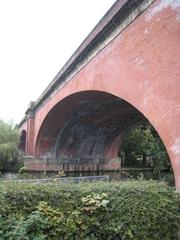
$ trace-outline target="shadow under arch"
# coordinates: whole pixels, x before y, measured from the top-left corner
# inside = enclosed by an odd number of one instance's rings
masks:
[[[114,167],[109,165],[111,159],[115,159],[118,155],[118,151],[124,137],[129,130],[142,123],[147,122],[145,116],[132,105],[121,98],[106,92],[90,90],[91,91],[83,91],[72,94],[57,103],[46,116],[41,126],[37,139],[35,149],[35,154],[37,157],[46,156],[56,162],[72,164],[84,164],[89,165],[96,164],[100,164],[108,168]]]
[[[19,150],[24,153],[26,152],[26,148],[27,134],[25,130],[22,130],[20,134],[19,145]]]

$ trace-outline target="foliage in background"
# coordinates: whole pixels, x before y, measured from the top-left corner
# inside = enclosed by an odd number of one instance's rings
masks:
[[[137,128],[136,128],[129,133],[125,138],[122,144],[119,154],[120,156],[124,155],[124,162],[125,166],[150,166],[154,168],[154,173],[159,174],[161,170],[166,169],[170,169],[171,167],[170,161],[166,150],[160,138],[155,130],[150,124],[145,124],[147,125],[142,125]],[[142,156],[142,160],[136,160],[141,156]]]
[[[177,235],[178,228],[179,208],[179,198],[178,194],[164,184],[151,181],[132,182],[116,183],[83,183],[79,185],[71,184],[62,184],[56,183],[42,185],[44,184],[0,183],[0,239],[5,240],[28,240],[33,239],[40,240],[44,239],[59,240],[119,240],[137,240],[141,239],[146,240],[175,240]]]
[[[18,159],[18,147],[19,135],[18,130],[16,126],[13,126],[13,123],[7,123],[1,120],[0,121],[0,170],[7,170],[12,169],[16,166]]]

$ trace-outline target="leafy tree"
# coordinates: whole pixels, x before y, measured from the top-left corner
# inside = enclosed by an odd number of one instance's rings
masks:
[[[18,149],[19,135],[17,127],[12,124],[14,123],[7,123],[2,120],[0,120],[0,169],[2,170],[6,170],[15,166],[18,159]]]
[[[135,129],[130,132],[125,138],[120,149],[119,154],[120,156],[124,154],[125,164],[125,165],[134,166],[149,166],[154,167],[154,171],[158,174],[160,174],[160,171],[171,166],[168,155],[164,146],[161,140],[156,131],[150,124],[145,124],[147,125],[142,125]],[[141,157],[140,156],[142,157],[140,161],[136,160]]]

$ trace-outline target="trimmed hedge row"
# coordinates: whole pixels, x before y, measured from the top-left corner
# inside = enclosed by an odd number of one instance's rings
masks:
[[[132,181],[134,182],[115,183],[83,183],[79,185],[54,183],[41,185],[43,184],[0,183],[0,239],[5,240],[40,240],[44,239],[73,240],[119,240],[132,240],[175,240],[177,236],[179,219],[179,195],[163,183],[157,183],[153,181],[142,181],[144,182]]]

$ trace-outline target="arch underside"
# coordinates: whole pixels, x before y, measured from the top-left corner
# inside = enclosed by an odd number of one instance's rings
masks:
[[[24,154],[26,150],[26,131],[24,130],[23,129],[20,135],[19,148],[20,152],[21,150]]]
[[[140,112],[127,102],[113,95],[107,93],[95,91],[87,91],[74,94],[66,98],[57,104],[50,112],[46,118],[41,128],[38,140],[36,151],[36,156],[45,156],[50,159],[59,163],[72,164],[108,164],[111,159],[115,159],[118,155],[118,151],[124,135],[133,127],[147,120],[145,118]]]

